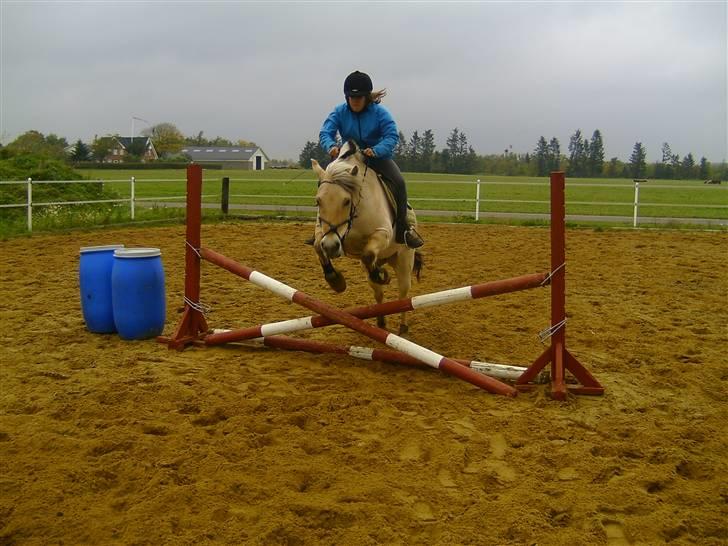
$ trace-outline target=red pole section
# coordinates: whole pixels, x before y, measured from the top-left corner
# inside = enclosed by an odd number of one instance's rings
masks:
[[[522,275],[521,276],[448,290],[367,306],[347,308],[343,311],[361,319],[365,319],[418,309],[480,298],[534,288],[547,285],[548,273]],[[288,333],[327,326],[336,323],[324,316],[319,315],[265,324],[208,335],[204,339],[206,345],[215,345],[255,338]]]
[[[373,339],[416,358],[429,365],[490,392],[508,396],[514,396],[518,393],[514,388],[488,376],[482,375],[452,360],[420,346],[387,331],[373,326],[354,316],[327,304],[261,273],[208,249],[199,249],[202,258],[248,280],[257,285],[326,317]]]

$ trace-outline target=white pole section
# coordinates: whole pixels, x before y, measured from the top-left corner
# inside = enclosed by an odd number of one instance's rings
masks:
[[[135,177],[132,175],[130,185],[130,214],[132,222],[135,218]]]
[[[639,182],[635,180],[634,191],[634,204],[633,223],[633,227],[637,227],[638,219],[639,195]]]
[[[480,194],[481,186],[480,188],[481,180],[477,178],[476,193],[476,202],[475,217],[475,221],[478,222],[479,220],[480,198]]]
[[[28,232],[32,232],[32,179],[28,177],[27,182],[27,226]]]

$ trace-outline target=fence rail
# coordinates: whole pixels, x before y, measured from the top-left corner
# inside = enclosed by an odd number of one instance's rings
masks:
[[[14,181],[0,181],[0,186],[15,185],[27,185],[26,202],[0,204],[0,209],[26,208],[27,232],[33,232],[33,209],[37,207],[82,205],[89,204],[128,203],[131,220],[135,220],[137,203],[145,205],[168,202],[175,206],[184,204],[187,195],[137,197],[137,185],[141,183],[184,183],[186,179],[146,179],[139,181],[133,176],[128,179],[48,181],[27,179]],[[549,200],[527,199],[503,199],[483,198],[482,188],[497,186],[540,186],[548,189],[549,183],[504,181],[482,183],[480,179],[471,181],[425,180],[411,179],[407,185],[424,184],[443,185],[448,184],[475,185],[475,195],[471,198],[433,197],[410,197],[409,201],[416,203],[472,203],[474,207],[469,210],[437,209],[419,212],[431,215],[471,216],[478,222],[482,216],[535,218],[538,214],[523,212],[484,211],[483,206],[489,204],[519,204],[548,205]],[[229,193],[230,182],[268,182],[284,184],[288,181],[277,179],[252,179],[223,177],[220,194],[206,194],[202,196],[206,200],[220,198],[219,205],[223,213],[228,214],[230,198],[253,200],[265,199],[273,202],[235,205],[231,208],[245,208],[251,210],[266,210],[315,211],[315,207],[300,205],[287,205],[281,202],[293,199],[313,199],[312,195],[260,193]],[[33,202],[33,186],[43,184],[91,184],[129,184],[129,197],[112,199]],[[610,207],[632,207],[632,227],[637,227],[642,219],[655,220],[654,216],[639,216],[640,207],[659,207],[728,210],[727,204],[645,202],[640,200],[640,190],[645,180],[635,180],[632,184],[586,183],[570,183],[567,188],[588,187],[597,189],[608,188],[633,189],[633,201],[569,201],[567,205]],[[687,223],[707,223],[719,225],[728,225],[728,219],[718,218],[670,218],[665,220]],[[650,189],[695,190],[706,191],[707,187],[689,185],[649,184],[644,185]],[[574,218],[605,222],[613,221],[624,223],[626,216],[608,215],[579,215]],[[711,186],[711,190],[728,190],[726,186]],[[207,179],[208,184],[214,181]]]

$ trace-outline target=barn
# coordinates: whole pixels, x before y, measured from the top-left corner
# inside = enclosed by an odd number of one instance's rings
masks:
[[[193,161],[202,165],[209,164],[215,164],[222,165],[223,169],[265,170],[265,162],[270,160],[261,148],[256,146],[248,147],[235,146],[231,147],[215,146],[187,146],[180,151]]]

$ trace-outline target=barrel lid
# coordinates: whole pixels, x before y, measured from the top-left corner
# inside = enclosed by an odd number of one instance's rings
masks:
[[[115,244],[113,245],[89,246],[80,248],[80,253],[97,252],[103,251],[114,250],[124,248],[124,244]]]
[[[114,251],[114,257],[119,258],[136,258],[153,257],[160,256],[161,252],[159,248],[121,248]]]

